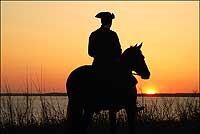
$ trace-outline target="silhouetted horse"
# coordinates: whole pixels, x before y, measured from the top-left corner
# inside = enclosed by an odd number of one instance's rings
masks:
[[[69,76],[66,84],[69,101],[68,103],[67,116],[69,131],[74,134],[77,133],[85,133],[90,120],[95,112],[102,110],[109,110],[109,115],[111,126],[111,133],[115,133],[116,121],[116,112],[122,109],[125,109],[127,114],[129,127],[130,129],[130,133],[134,133],[134,121],[136,114],[137,109],[136,105],[137,93],[136,87],[137,81],[133,75],[132,76],[132,71],[134,71],[143,79],[149,79],[150,73],[144,59],[144,57],[140,49],[142,45],[141,43],[139,46],[135,45],[134,47],[132,46],[124,51],[121,56],[118,64],[112,70],[110,74],[99,74],[94,69],[91,65],[86,65],[79,67],[72,72]],[[105,77],[100,77],[102,75]]]

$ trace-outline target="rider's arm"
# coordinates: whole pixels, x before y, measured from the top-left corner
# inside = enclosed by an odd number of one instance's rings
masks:
[[[89,38],[88,51],[89,56],[94,57],[94,43],[93,34],[91,34]]]
[[[118,58],[119,56],[120,58],[122,51],[119,39],[117,33],[114,34],[115,44],[115,53]]]

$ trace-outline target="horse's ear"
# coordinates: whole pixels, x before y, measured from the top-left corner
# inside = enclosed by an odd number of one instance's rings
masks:
[[[142,46],[143,42],[136,48],[140,49]]]
[[[138,47],[137,44],[133,47]]]

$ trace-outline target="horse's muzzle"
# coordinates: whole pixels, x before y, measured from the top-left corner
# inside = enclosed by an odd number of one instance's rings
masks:
[[[150,72],[145,72],[147,73],[142,74],[141,77],[143,79],[149,79],[150,77]]]

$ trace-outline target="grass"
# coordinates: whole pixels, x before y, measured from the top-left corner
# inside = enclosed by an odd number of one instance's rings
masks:
[[[39,100],[35,98],[28,96],[24,96],[17,99],[12,96],[1,97],[1,113],[0,128],[3,133],[1,134],[9,134],[15,132],[25,133],[29,132],[34,133],[65,133],[66,123],[66,106],[65,108],[59,103],[58,98],[52,98],[47,100],[46,96],[38,96]],[[145,133],[147,132],[158,133],[164,130],[166,131],[162,133],[173,131],[176,132],[184,131],[182,132],[198,130],[199,132],[200,126],[200,115],[199,98],[195,97],[188,97],[183,100],[179,100],[182,98],[162,98],[160,103],[157,98],[149,102],[145,107],[145,109],[137,114],[137,129],[138,133]],[[98,132],[107,133],[109,132],[108,127],[109,129],[108,111],[101,111],[100,114],[94,114],[93,119],[91,123],[89,128],[88,133],[97,133],[96,130],[98,130]],[[127,131],[127,119],[125,110],[121,109],[117,114],[117,121],[119,132],[126,133]],[[40,101],[39,105],[41,112],[37,111],[34,105],[35,101]],[[48,100],[54,100],[54,102]]]
[[[28,96],[22,96],[17,98],[12,96],[0,96],[0,129],[2,134],[6,134],[19,133],[23,134],[28,133],[34,133],[62,134],[66,133],[66,106],[61,105],[58,97],[51,97],[41,96],[35,97],[26,95]],[[175,133],[185,133],[197,131],[197,133],[200,129],[200,98],[196,97],[181,98],[177,97],[173,97],[169,98],[164,97],[160,100],[155,98],[148,101],[145,105],[145,109],[137,114],[137,133]],[[88,130],[88,134],[97,133],[97,134],[104,133],[109,133],[109,128],[108,111],[103,111],[98,114],[94,114],[93,119],[90,125]],[[124,134],[128,133],[127,124],[127,117],[124,108],[117,113],[118,132]],[[44,88],[42,82],[36,82],[27,80],[25,88],[26,93],[31,93],[32,90],[36,90],[41,93]],[[6,83],[3,91],[9,93],[11,88],[8,83]],[[37,100],[37,105],[34,104]]]

